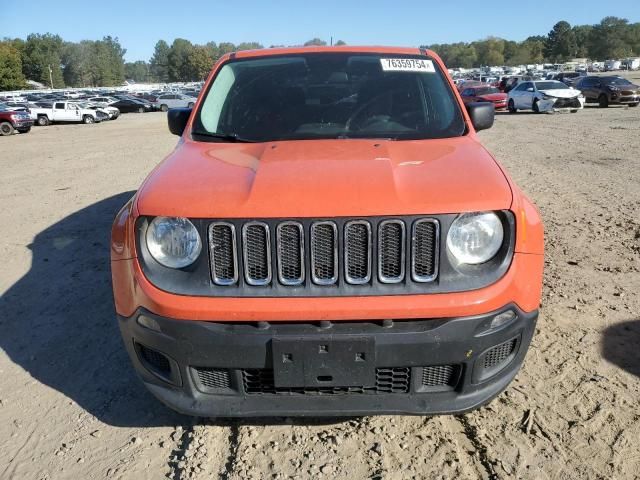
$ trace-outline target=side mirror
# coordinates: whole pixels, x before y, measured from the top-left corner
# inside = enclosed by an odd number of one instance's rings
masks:
[[[181,136],[183,133],[190,116],[192,112],[192,108],[174,108],[169,110],[167,115],[168,121],[168,126],[171,133],[175,135]]]
[[[531,88],[527,88],[526,91],[529,92],[533,92],[534,90],[534,89],[530,87]]]
[[[491,128],[494,122],[495,114],[495,109],[493,103],[485,102],[474,102],[466,105],[468,113],[475,130],[478,131]]]

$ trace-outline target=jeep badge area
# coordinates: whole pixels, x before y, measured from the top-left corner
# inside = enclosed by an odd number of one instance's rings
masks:
[[[180,412],[202,416],[312,415],[358,415],[372,413],[428,414],[467,411],[489,401],[507,386],[521,366],[532,337],[539,307],[543,264],[542,227],[538,212],[478,141],[475,131],[492,126],[495,107],[488,102],[463,104],[438,56],[429,51],[393,48],[327,47],[262,50],[225,55],[215,66],[194,108],[168,110],[169,129],[181,137],[177,147],[153,172],[117,216],[112,230],[112,273],[116,309],[124,342],[135,368],[153,395]]]

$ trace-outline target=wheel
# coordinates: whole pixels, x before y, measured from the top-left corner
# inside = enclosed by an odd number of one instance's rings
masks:
[[[40,126],[48,126],[50,123],[48,117],[45,115],[41,115],[37,117],[37,124]]]
[[[195,103],[191,102],[188,104],[188,108],[193,108],[194,104]]]
[[[606,95],[602,94],[598,97],[598,103],[600,108],[607,108],[609,104],[608,98]]]
[[[9,122],[3,122],[1,123],[0,124],[0,135],[3,136],[7,136],[12,135],[15,131],[13,125]]]
[[[165,104],[162,104],[160,107],[161,111],[163,112],[167,112],[168,108],[169,107]]]
[[[26,127],[28,128],[19,129],[18,132],[21,133],[26,133],[30,132],[31,128],[32,127]]]
[[[532,106],[532,108],[533,112],[537,113],[541,113],[540,112],[538,104],[538,99],[534,99]]]
[[[511,113],[516,113],[517,111],[517,109],[515,107],[515,105],[513,99],[510,99],[508,103],[508,111]]]
[[[638,103],[633,103],[629,104],[629,107],[636,107],[640,104]]]
[[[95,120],[94,119],[91,115],[84,115],[83,118],[83,123],[86,124],[90,124],[94,123]]]
[[[573,109],[572,111],[571,109],[571,113],[576,113],[579,111],[577,109]]]
[[[137,113],[144,113],[145,111],[144,107],[139,107],[137,111],[139,112]]]

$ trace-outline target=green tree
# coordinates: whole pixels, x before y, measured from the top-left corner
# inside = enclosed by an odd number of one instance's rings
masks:
[[[24,74],[27,79],[36,81],[50,86],[50,74],[49,69],[51,69],[51,77],[55,88],[63,87],[64,85],[61,62],[61,57],[63,46],[63,41],[60,36],[48,33],[44,34],[30,34],[25,42],[22,61]]]
[[[327,45],[326,41],[322,40],[318,38],[314,38],[304,43],[304,46],[325,46]]]
[[[126,80],[133,80],[136,82],[145,82],[149,81],[150,77],[150,65],[145,61],[138,61],[134,62],[129,62],[124,64],[125,76]]]
[[[632,52],[632,47],[628,42],[629,25],[627,19],[610,16],[602,19],[600,23],[594,26],[592,30],[592,50],[591,54],[596,58],[603,59],[615,59],[630,56]]]
[[[187,72],[185,80],[192,81],[198,81],[206,78],[212,67],[213,61],[206,46],[196,45],[191,50],[187,57],[185,71]]]
[[[0,91],[5,90],[14,90],[22,88],[25,86],[25,78],[22,72],[22,62],[19,50],[13,46],[11,42],[5,41],[0,42]]]
[[[218,45],[218,58],[221,57],[226,54],[234,52],[238,49],[237,48],[233,43],[227,42],[223,42]]]
[[[559,62],[566,61],[576,56],[577,51],[577,47],[575,34],[568,22],[564,21],[560,21],[554,25],[553,29],[549,33],[546,40],[544,53],[545,57],[554,62]]]
[[[237,51],[262,49],[264,48],[260,43],[256,42],[243,42],[239,44],[238,44],[236,48]]]
[[[188,81],[191,74],[188,62],[188,58],[194,48],[191,42],[185,39],[179,38],[173,41],[168,56],[168,72],[170,81]]]
[[[572,28],[575,37],[576,45],[576,57],[582,58],[585,57],[589,57],[590,53],[593,49],[593,25],[577,25]]]
[[[348,44],[342,40],[337,40],[334,45],[337,46],[344,46]]]
[[[504,52],[505,40],[495,37],[489,37],[477,42],[473,42],[473,44],[477,53],[477,61],[480,66],[489,66],[504,65]]]
[[[169,62],[168,55],[169,57],[170,48],[166,41],[160,40],[155,44],[154,53],[150,60],[150,70],[152,78],[156,81],[161,82],[167,82],[169,79],[168,66]]]

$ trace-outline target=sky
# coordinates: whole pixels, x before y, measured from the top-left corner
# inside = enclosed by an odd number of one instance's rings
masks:
[[[523,9],[515,2],[451,0],[447,1],[385,0],[352,1],[348,0],[325,0],[314,2],[307,0],[241,0],[222,2],[211,0],[154,0],[65,0],[56,2],[35,0],[0,0],[0,37],[25,38],[30,33],[54,33],[69,41],[95,40],[107,35],[118,37],[122,46],[127,50],[125,61],[147,60],[151,57],[155,43],[161,38],[171,43],[174,38],[184,38],[194,43],[255,41],[265,45],[298,45],[312,38],[342,40],[352,45],[377,45],[414,46],[476,40],[492,36],[519,41],[533,35],[546,35],[557,21],[565,20],[572,24],[595,24],[607,15],[622,16],[632,22],[640,22],[640,8],[637,0],[618,0],[611,4],[611,11],[606,11],[606,3],[596,0],[540,0]]]

